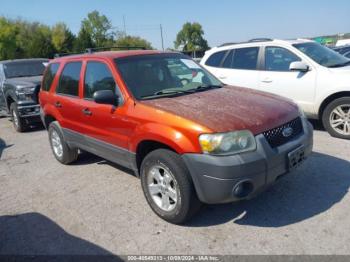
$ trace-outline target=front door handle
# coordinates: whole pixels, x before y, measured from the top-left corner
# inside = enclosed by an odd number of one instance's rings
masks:
[[[261,81],[264,83],[270,83],[274,81],[270,78],[265,78]]]
[[[227,78],[226,76],[219,76],[218,78],[223,80]]]
[[[87,108],[86,108],[82,110],[83,114],[89,116],[93,115],[92,114],[92,112]]]
[[[58,101],[56,102],[54,103],[56,104],[54,104],[56,108],[61,108],[62,106],[62,104]]]

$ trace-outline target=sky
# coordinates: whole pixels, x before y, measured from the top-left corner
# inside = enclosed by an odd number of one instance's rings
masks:
[[[48,25],[53,25],[58,22],[65,22],[74,33],[79,32],[81,21],[90,11],[97,10],[108,17],[115,28],[124,31],[124,20],[127,34],[140,36],[150,41],[155,48],[161,49],[160,23],[163,27],[164,43],[165,48],[173,48],[177,33],[181,30],[182,26],[185,22],[199,22],[203,27],[204,32],[210,46],[215,46],[227,42],[234,42],[247,40],[253,38],[265,37],[274,38],[293,38],[350,32],[350,20],[349,16],[350,6],[350,0],[295,0],[291,1],[285,0],[219,0],[215,1],[203,0],[179,0],[173,1],[163,0],[30,0],[0,0],[0,15],[10,18],[20,18],[44,23]]]

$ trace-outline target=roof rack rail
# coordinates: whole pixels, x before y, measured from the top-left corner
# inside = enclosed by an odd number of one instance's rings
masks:
[[[261,42],[273,41],[273,39],[267,38],[253,38],[255,39],[251,39],[247,41],[239,42],[232,42],[224,43],[218,46],[218,47],[222,47],[231,45],[242,44],[248,43]]]
[[[218,46],[221,47],[222,47],[230,45],[239,44],[236,42],[227,42],[229,43],[224,43]]]
[[[146,50],[146,48],[141,46],[112,46],[108,47],[104,47],[88,48],[85,51],[85,53],[92,53],[96,51],[106,51],[114,49],[118,49],[133,50]]]
[[[54,54],[54,58],[57,58],[65,56],[76,55],[84,53],[92,54],[93,53],[96,51],[105,51],[114,49],[133,50],[146,50],[146,48],[141,46],[112,46],[108,47],[85,48],[85,52],[76,52],[58,53]]]
[[[273,41],[273,39],[269,38],[253,38],[255,39],[251,39],[247,42],[260,42]]]
[[[80,54],[79,52],[68,52],[66,53],[58,53],[54,54],[54,58],[59,58],[60,57],[73,55]]]

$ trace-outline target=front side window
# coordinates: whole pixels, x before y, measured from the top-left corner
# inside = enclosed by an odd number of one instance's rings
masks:
[[[227,52],[227,50],[223,51],[217,52],[213,54],[209,57],[205,63],[208,66],[216,67],[220,67],[222,61],[224,57]]]
[[[257,65],[259,48],[257,47],[251,47],[247,48],[242,48],[231,50],[230,52],[225,59],[223,66],[225,68],[239,69],[248,70],[255,70],[257,69]]]
[[[292,45],[305,54],[317,63],[323,66],[328,67],[341,67],[350,64],[350,60],[342,55],[326,47],[314,42],[306,42],[308,43],[293,44],[295,45]]]
[[[163,96],[172,95],[184,95],[200,91],[206,91],[212,88],[216,88],[221,86],[221,82],[214,77],[192,60],[186,56],[179,54],[158,54],[156,55],[130,56],[130,57],[115,59],[116,65],[121,74],[122,77],[128,88],[136,99],[150,99]]]
[[[79,94],[79,83],[80,73],[82,65],[82,62],[71,62],[66,64],[62,72],[60,77],[59,84],[56,90],[56,93],[73,96],[78,96]]]
[[[35,60],[33,61],[16,61],[4,64],[4,71],[6,78],[28,77],[34,76],[38,76],[43,75],[44,69],[45,71],[45,65],[43,64],[47,63],[47,60]]]
[[[47,69],[42,82],[43,82],[42,86],[42,90],[47,91],[49,91],[53,81],[56,75],[60,64],[58,63],[52,63],[54,64],[50,64]]]
[[[289,71],[290,65],[293,62],[297,61],[301,61],[301,59],[290,51],[284,48],[280,47],[266,47],[265,50],[265,70],[270,71],[279,71],[284,72]]]
[[[86,98],[91,99],[96,91],[105,90],[110,90],[114,92],[116,91],[116,84],[114,80],[113,76],[108,67],[106,64],[99,62],[88,62],[86,68],[85,76],[84,91],[84,98]]]

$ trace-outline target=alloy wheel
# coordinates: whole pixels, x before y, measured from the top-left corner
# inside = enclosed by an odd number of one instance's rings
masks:
[[[52,130],[51,137],[51,142],[53,150],[56,156],[60,158],[63,156],[63,146],[60,138],[58,134],[55,130]]]
[[[350,135],[350,104],[343,104],[345,105],[340,105],[333,109],[333,110],[330,115],[330,119],[329,119],[331,127],[338,133],[342,135]]]
[[[156,165],[151,167],[148,173],[147,178],[147,183],[149,194],[151,195],[152,199],[157,206],[161,209],[168,212],[174,210],[178,202],[178,197],[179,191],[177,183],[172,173],[165,167],[161,165]]]

